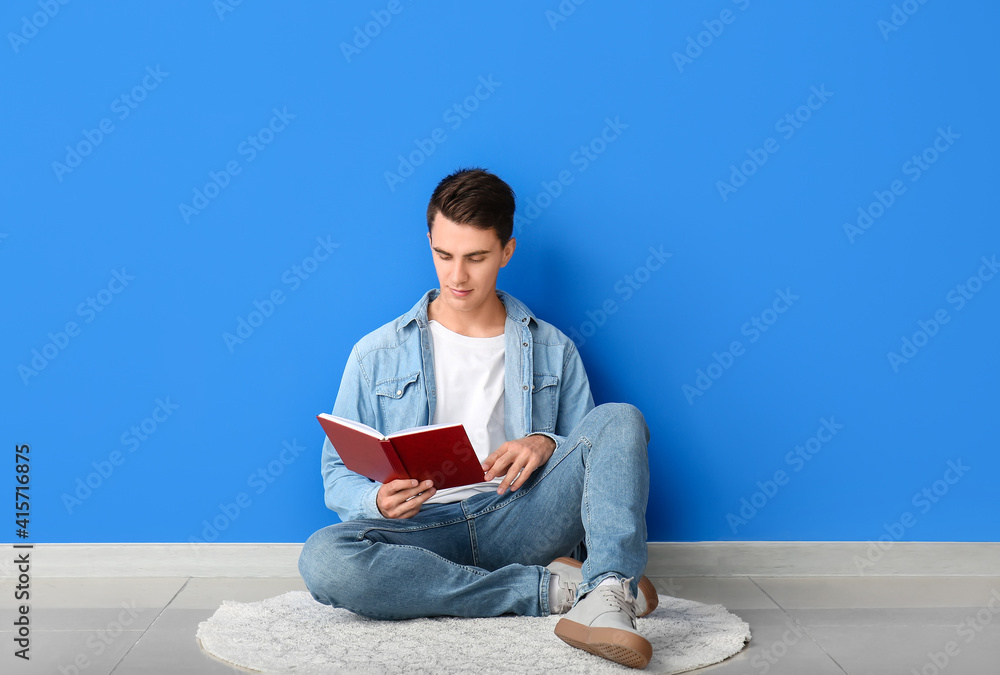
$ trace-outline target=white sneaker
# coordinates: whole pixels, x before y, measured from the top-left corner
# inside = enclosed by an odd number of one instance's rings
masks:
[[[555,634],[566,643],[612,661],[634,668],[645,668],[652,656],[652,646],[636,629],[637,603],[630,590],[631,579],[615,579],[615,583],[599,585],[577,602],[556,625]]]
[[[582,562],[569,557],[559,557],[546,567],[550,572],[559,576],[557,593],[556,597],[551,599],[552,614],[565,613],[572,607],[576,596],[576,587],[583,582],[582,569]],[[642,575],[638,584],[637,607],[636,616],[641,618],[655,610],[658,605],[658,593],[651,580]]]
[[[559,577],[555,588],[549,590],[550,614],[562,614],[568,612],[573,606],[576,599],[578,585],[582,582],[582,575],[579,569],[581,563],[571,558],[558,558],[548,565],[547,569],[553,574]]]

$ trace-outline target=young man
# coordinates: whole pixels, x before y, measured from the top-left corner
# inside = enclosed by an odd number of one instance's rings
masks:
[[[653,649],[636,629],[635,619],[656,608],[657,592],[643,573],[647,561],[645,515],[649,483],[646,449],[650,434],[641,413],[629,404],[594,405],[585,369],[573,342],[510,295],[496,289],[497,275],[513,256],[514,192],[499,178],[481,169],[466,169],[446,177],[435,189],[427,209],[428,237],[440,288],[428,291],[410,311],[363,338],[351,351],[332,414],[363,422],[386,434],[419,425],[462,422],[484,469],[483,483],[437,491],[429,481],[395,480],[382,485],[347,469],[328,439],[321,455],[326,502],[344,521],[319,530],[307,540],[298,563],[301,575],[315,600],[374,618],[395,619],[444,615],[482,617],[510,613],[535,616],[564,613],[554,632],[568,644],[632,667],[646,667]]]

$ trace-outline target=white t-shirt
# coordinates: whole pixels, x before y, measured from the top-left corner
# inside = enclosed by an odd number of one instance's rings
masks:
[[[463,423],[479,460],[483,460],[507,440],[504,427],[504,335],[483,338],[466,336],[454,332],[432,319],[429,323],[432,337],[436,402],[432,424]],[[497,477],[493,481],[440,490],[424,503],[445,503],[458,501],[482,492],[495,491],[503,477]]]

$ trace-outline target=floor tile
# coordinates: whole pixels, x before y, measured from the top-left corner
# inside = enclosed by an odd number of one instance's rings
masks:
[[[36,608],[32,606],[30,610],[32,630],[57,631],[116,631],[120,630],[139,631],[146,630],[163,610],[159,608],[140,608],[128,607],[115,609],[101,608]],[[2,622],[0,626],[0,635],[8,635],[15,629],[11,622]],[[8,614],[11,610],[4,610],[4,614]]]
[[[696,671],[699,675],[745,675],[751,673],[774,675],[844,675],[844,671],[836,663],[813,639],[806,628],[796,623],[782,610],[760,609],[745,609],[738,613],[751,627],[752,640],[742,652],[719,664]]]
[[[170,608],[163,610],[150,627],[150,630],[182,630],[191,629],[196,630],[199,623],[206,621],[214,614],[218,607],[208,608],[182,609]]]
[[[225,663],[205,653],[200,647],[196,639],[196,627],[182,630],[150,630],[143,634],[113,672],[114,675],[157,675],[187,673],[202,675],[229,674],[237,673],[243,675],[248,672]]]
[[[720,604],[731,610],[751,608],[758,609],[778,609],[777,605],[755,584],[747,577],[650,577],[659,593],[707,604]]]
[[[32,630],[30,637],[30,661],[25,661],[13,656],[13,650],[8,647],[8,640],[4,639],[4,648],[0,654],[0,672],[21,675],[57,675],[61,673],[68,675],[107,675],[138,639],[142,635],[142,631],[127,631],[104,634],[92,631],[54,631]]]
[[[865,675],[879,673],[944,672],[955,675],[995,673],[1000,642],[1000,577],[759,577],[653,577],[658,592],[710,604],[722,604],[749,623],[754,639],[739,655],[698,672],[713,675],[799,675]],[[32,579],[32,660],[26,663],[13,657],[10,649],[0,655],[0,672],[97,675],[114,671],[115,675],[175,673],[245,673],[201,651],[195,637],[198,624],[208,619],[224,600],[251,602],[306,588],[300,578],[82,579]],[[14,606],[12,583],[0,581],[0,610]],[[13,626],[0,625],[0,640],[10,644]],[[73,666],[76,658],[87,667]]]
[[[958,607],[983,607],[995,595],[1000,600],[1000,577],[799,577],[793,578],[753,577],[754,581],[782,608],[857,608]]]
[[[30,583],[30,604],[31,608],[120,608],[123,602],[138,607],[164,607],[184,585],[187,579],[159,577],[149,578],[33,578]],[[14,580],[0,581],[0,610],[14,607],[20,602],[14,598]]]
[[[959,608],[936,607],[932,608],[873,608],[797,609],[785,609],[796,621],[806,626],[935,626],[954,627],[962,623],[976,611],[972,608]]]
[[[191,578],[180,593],[169,604],[170,609],[196,609],[209,608],[214,610],[225,600],[232,600],[244,602],[253,602],[281,595],[289,591],[307,590],[301,578],[243,578],[239,579],[229,578]]]
[[[946,673],[950,675],[984,675],[997,672],[1000,652],[1000,626],[993,625],[985,626],[978,634],[970,626],[961,636],[953,626],[843,626],[811,626],[808,631],[839,664],[851,675],[882,675],[886,673],[904,673],[908,675],[915,669],[917,673]]]

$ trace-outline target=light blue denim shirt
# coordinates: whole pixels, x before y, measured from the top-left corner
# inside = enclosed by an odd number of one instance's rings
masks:
[[[361,422],[387,435],[403,429],[429,424],[437,403],[431,338],[426,307],[439,291],[433,288],[407,313],[365,336],[354,346],[346,366],[332,414]],[[535,317],[525,305],[500,289],[496,293],[506,307],[504,399],[506,437],[511,440],[537,433],[548,436],[558,443],[595,407],[587,376],[575,344],[554,326]],[[329,439],[325,439],[321,460],[326,506],[336,512],[342,521],[383,517],[376,505],[376,494],[381,484],[347,469]]]

